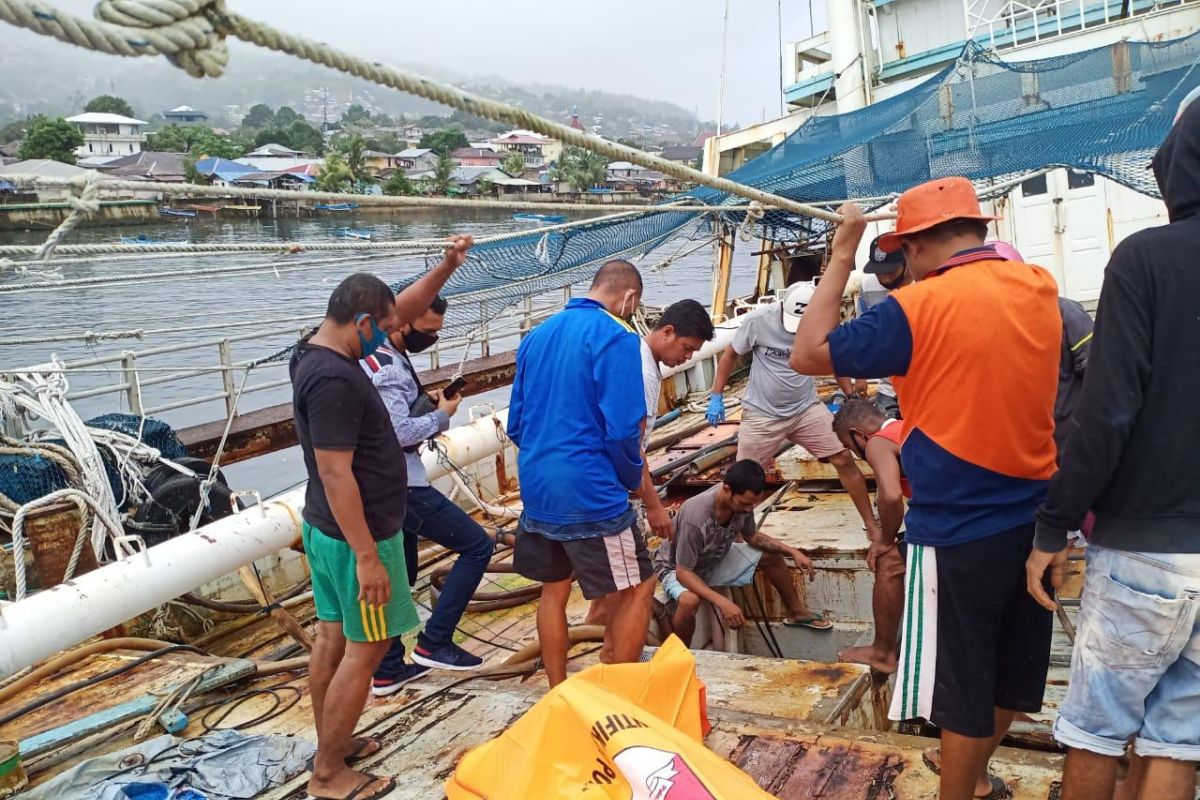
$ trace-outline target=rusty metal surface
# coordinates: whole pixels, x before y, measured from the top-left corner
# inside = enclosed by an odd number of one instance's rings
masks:
[[[239,415],[232,425],[222,458],[224,464],[235,463],[297,444],[290,403],[284,403]],[[467,382],[463,392],[466,397],[479,394],[510,384],[515,373],[515,350],[465,362],[463,376]],[[178,434],[193,456],[209,459],[214,456],[225,428],[225,421],[221,420],[181,429]],[[420,373],[422,384],[429,389],[437,389],[447,384],[458,367],[449,366]]]
[[[36,588],[45,589],[61,583],[79,535],[83,519],[78,507],[71,503],[62,503],[41,509],[29,515],[25,522],[24,530],[30,546],[37,577]],[[81,575],[96,568],[97,564],[92,547],[85,546],[82,551],[74,575]]]
[[[186,652],[173,652],[142,664],[128,672],[75,692],[14,720],[4,726],[4,737],[21,740],[71,722],[96,712],[115,707],[146,695],[169,691],[220,662],[219,659]],[[82,682],[134,660],[145,653],[130,651],[95,655],[59,674],[40,682],[5,704],[13,710],[70,685]]]

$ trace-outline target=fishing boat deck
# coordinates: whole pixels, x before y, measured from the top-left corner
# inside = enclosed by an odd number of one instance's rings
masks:
[[[706,684],[712,731],[705,742],[779,797],[878,798],[935,798],[938,778],[922,765],[921,753],[936,740],[890,731],[886,716],[890,684],[864,666],[836,663],[836,650],[870,635],[870,581],[861,522],[831,468],[794,449],[779,458],[779,478],[790,480],[769,501],[763,530],[812,554],[819,570],[816,582],[796,581],[813,608],[831,612],[837,627],[833,634],[781,627],[782,603],[768,584],[760,582],[761,601],[747,605],[752,622],[737,633],[742,651],[769,653],[764,631],[781,646],[787,658],[697,651],[697,673]],[[47,748],[27,763],[35,769],[31,782],[39,784],[79,761],[128,746],[139,720],[163,698],[217,664],[225,665],[226,684],[188,701],[211,706],[193,711],[184,736],[202,735],[209,725],[228,727],[249,723],[247,733],[315,737],[305,675],[297,671],[252,678],[254,666],[302,654],[299,646],[269,617],[246,618],[215,614],[219,626],[196,642],[210,655],[173,651],[115,679],[88,686],[15,721],[6,735],[41,741],[69,730],[92,734],[59,752]],[[545,694],[545,675],[540,671],[504,677],[472,677],[433,673],[387,698],[370,699],[359,730],[382,737],[385,749],[365,764],[370,770],[401,777],[395,798],[441,797],[441,786],[465,751],[495,737]],[[1061,757],[1051,752],[1049,726],[1064,690],[1070,643],[1059,630],[1045,711],[1022,720],[1010,741],[1024,748],[1003,748],[993,766],[1020,800],[1044,800],[1055,795]],[[498,672],[517,651],[536,641],[536,600],[505,609],[465,615],[460,625],[459,644],[485,659],[485,667]],[[696,415],[686,414],[655,432],[669,446],[653,456],[652,466],[724,441],[736,430],[736,419],[718,429],[696,427]],[[92,657],[21,693],[22,704],[103,673],[143,654],[118,651]],[[451,553],[426,541],[420,549],[420,575],[414,593],[423,617],[432,603],[431,575],[450,563]],[[718,480],[720,464],[702,465],[671,484],[685,496]],[[596,643],[574,645],[569,670],[577,671],[599,660]],[[481,590],[510,590],[528,584],[519,575],[489,573]],[[279,800],[305,797],[303,776],[262,796]],[[567,610],[571,624],[582,624],[589,607],[576,587]],[[288,610],[312,635],[316,618],[310,601]],[[110,711],[108,724],[94,714],[139,703],[141,713],[124,719]],[[1079,575],[1074,575],[1066,593],[1078,595]],[[498,551],[499,563],[512,556]]]

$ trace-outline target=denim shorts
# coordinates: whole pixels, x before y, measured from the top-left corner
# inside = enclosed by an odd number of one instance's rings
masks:
[[[711,588],[737,586],[747,586],[751,584],[763,552],[743,542],[734,542],[722,560],[711,567],[709,571],[703,578],[706,584]],[[676,572],[673,568],[660,576],[660,583],[670,600],[678,601],[680,596],[687,590],[678,580]]]
[[[1200,554],[1141,553],[1116,550],[1092,545],[1087,548],[1087,568],[1068,692],[1055,725],[1055,737],[1061,744],[1109,756],[1121,756],[1132,739],[1139,755],[1200,762]]]

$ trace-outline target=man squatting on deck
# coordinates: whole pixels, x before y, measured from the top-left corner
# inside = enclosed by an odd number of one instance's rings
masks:
[[[437,342],[449,303],[438,295],[421,316],[403,323],[389,335],[387,343],[360,362],[387,406],[395,434],[405,454],[407,470],[407,509],[403,527],[407,572],[410,588],[417,580],[417,537],[431,540],[457,555],[424,630],[419,634],[411,664],[404,662],[405,644],[397,636],[373,679],[372,693],[378,697],[393,694],[407,682],[427,673],[429,669],[474,670],[482,666],[482,659],[458,646],[453,640],[454,631],[484,575],[494,551],[494,540],[465,512],[430,484],[419,452],[420,444],[449,429],[450,421],[463,399],[461,392],[449,398],[440,392],[426,392],[408,354],[423,352]]]
[[[316,798],[381,797],[395,787],[395,778],[379,778],[353,769],[347,764],[378,752],[382,744],[369,737],[351,738],[366,701],[373,674],[394,638],[417,626],[418,620],[411,597],[401,533],[406,514],[407,499],[405,459],[384,402],[358,362],[384,346],[389,333],[423,316],[450,275],[462,264],[473,241],[470,236],[455,236],[441,263],[397,296],[377,277],[359,273],[344,279],[333,292],[321,327],[298,344],[288,368],[293,385],[294,418],[308,476],[302,538],[311,573],[319,629],[310,661],[309,680],[318,745],[307,792]]]
[[[790,365],[800,373],[892,378],[905,421],[904,468],[913,493],[906,520],[909,589],[925,589],[905,622],[898,681],[891,714],[893,719],[925,718],[942,728],[941,800],[967,800],[1004,793],[1003,783],[986,773],[987,762],[1017,713],[1040,711],[1049,661],[1052,616],[1025,591],[1024,564],[1033,542],[1033,517],[1054,468],[1053,412],[1061,331],[1054,278],[1043,268],[1007,260],[985,245],[986,221],[969,180],[947,177],[917,186],[899,197],[897,228],[878,242],[883,251],[902,250],[914,280],[856,319],[839,326],[841,299],[866,222],[859,207],[844,205],[828,268],[804,314],[794,340]]]
[[[1055,607],[1042,579],[1048,570],[1054,587],[1062,583],[1068,531],[1079,528],[1089,510],[1096,515],[1086,553],[1086,573],[1068,691],[1055,724],[1055,738],[1068,748],[1062,800],[1105,800],[1113,796],[1118,760],[1130,746],[1141,759],[1141,799],[1192,800],[1200,755],[1200,490],[1200,419],[1196,406],[1196,377],[1200,372],[1200,265],[1197,256],[1200,225],[1200,91],[1193,91],[1180,107],[1174,125],[1151,163],[1168,211],[1170,224],[1133,233],[1116,248],[1106,269],[1087,374],[1062,463],[1037,514],[1034,548],[1027,565],[1028,591],[1049,610]]]
[[[872,540],[880,537],[865,479],[850,453],[832,432],[832,412],[817,398],[814,375],[829,373],[795,371],[789,363],[793,337],[813,291],[812,283],[798,283],[789,289],[783,300],[747,314],[735,334],[731,346],[722,353],[714,377],[707,416],[709,423],[715,426],[725,418],[724,391],[739,356],[753,352],[748,383],[742,399],[742,417],[738,432],[737,459],[756,459],[766,471],[772,469],[777,452],[786,441],[798,444],[816,457],[832,464],[861,517]],[[831,629],[833,625],[814,611],[807,622],[810,628]]]

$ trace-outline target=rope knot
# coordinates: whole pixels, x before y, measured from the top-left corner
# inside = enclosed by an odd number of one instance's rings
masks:
[[[228,63],[229,55],[224,33],[217,30],[212,19],[224,14],[224,0],[99,0],[94,10],[95,17],[105,22],[142,31],[147,43],[166,56],[171,63],[197,78],[221,76]]]
[[[742,241],[747,242],[751,242],[754,237],[754,229],[756,224],[764,218],[765,214],[765,210],[759,202],[755,201],[750,201],[746,209],[744,218],[738,229],[738,234]]]

